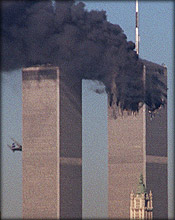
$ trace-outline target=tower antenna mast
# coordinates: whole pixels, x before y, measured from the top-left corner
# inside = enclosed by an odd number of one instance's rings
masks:
[[[136,0],[136,34],[135,38],[136,42],[136,52],[139,56],[139,23],[138,19],[139,21],[138,12],[138,0]]]

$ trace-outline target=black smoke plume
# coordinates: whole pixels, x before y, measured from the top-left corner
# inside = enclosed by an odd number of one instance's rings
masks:
[[[136,111],[146,102],[150,110],[156,109],[165,103],[166,95],[166,88],[164,84],[155,73],[161,72],[164,68],[160,66],[154,68],[154,64],[146,64],[153,69],[147,75],[146,79],[148,86],[144,91],[143,80],[143,69],[144,61],[139,58],[134,50],[135,44],[127,41],[127,38],[120,26],[108,23],[105,11],[86,11],[84,3],[80,3],[76,4],[75,1],[56,1],[54,9],[51,1],[37,1],[39,0],[31,1],[24,0],[16,1],[7,1],[3,0],[2,5],[1,17],[2,16],[1,32],[2,52],[1,50],[2,68],[3,71],[9,71],[23,67],[46,64],[58,65],[62,71],[72,77],[77,77],[81,79],[88,79],[97,80],[104,83],[109,99],[109,106],[119,106],[121,110]]]

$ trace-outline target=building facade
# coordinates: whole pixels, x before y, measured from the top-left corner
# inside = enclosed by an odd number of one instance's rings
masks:
[[[109,218],[118,218],[129,219],[130,215],[130,194],[132,190],[137,191],[137,181],[141,172],[144,178],[146,187],[148,191],[152,191],[153,195],[154,213],[154,218],[161,218],[168,219],[168,203],[167,180],[167,106],[164,107],[158,110],[156,114],[152,116],[145,105],[144,105],[136,115],[129,115],[125,111],[123,115],[119,115],[116,120],[112,116],[112,108],[108,108],[108,214]],[[146,69],[146,75],[156,69],[155,74],[159,74],[166,83],[167,71],[165,67],[146,62],[145,61]]]
[[[153,196],[151,191],[150,190],[149,195],[146,191],[145,185],[144,185],[143,181],[143,177],[141,174],[139,181],[138,189],[136,194],[132,191],[130,195],[130,219],[153,219],[153,204],[152,200]]]
[[[42,218],[46,219],[57,218],[82,218],[82,123],[81,100],[81,81],[75,78],[71,80],[61,72],[58,67],[46,66],[34,67],[24,68],[22,72],[23,98],[23,125],[22,129],[23,135],[23,153],[22,157],[23,169],[23,219],[29,219],[33,218],[38,219]]]

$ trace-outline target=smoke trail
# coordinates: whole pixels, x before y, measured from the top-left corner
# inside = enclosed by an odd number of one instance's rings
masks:
[[[106,91],[109,97],[109,104],[119,106],[123,110],[138,111],[141,103],[145,102],[151,110],[164,104],[163,97],[166,97],[162,91],[162,85],[159,89],[155,84],[160,81],[156,77],[153,84],[149,80],[152,86],[146,93],[146,97],[144,97],[142,75],[144,62],[139,58],[134,50],[135,46],[133,42],[128,42],[126,36],[120,26],[108,23],[105,11],[91,11],[89,12],[84,9],[84,3],[75,4],[75,1],[55,1],[53,11],[53,1],[32,1],[22,0],[17,2],[13,1],[3,1],[2,8],[2,71],[8,71],[29,66],[48,63],[59,66],[61,71],[73,78],[97,80],[104,83]],[[154,70],[146,78],[150,79],[155,71]]]

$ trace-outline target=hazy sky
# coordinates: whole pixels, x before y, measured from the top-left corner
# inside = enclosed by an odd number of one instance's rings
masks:
[[[90,81],[83,81],[83,172],[83,217],[107,217],[107,98],[105,94],[96,94],[93,90],[94,84]],[[173,150],[173,96],[174,98],[173,89],[173,33],[173,2],[169,1],[161,1],[157,2],[147,1],[139,1],[139,8],[140,42],[140,57],[159,64],[165,63],[168,69],[168,149],[169,199],[169,217],[172,217],[173,207],[173,175],[174,177],[173,166],[174,163],[173,158],[174,155]],[[13,153],[6,147],[7,143],[11,144],[10,138],[13,137],[22,144],[22,95],[21,70],[2,74],[2,117],[1,121],[2,135],[2,212],[3,218],[18,218],[22,217],[22,156],[21,152],[17,152]],[[86,1],[86,8],[89,10],[95,9],[100,10],[105,10],[109,21],[115,24],[119,24],[122,28],[127,36],[128,40],[135,41],[135,1]]]

